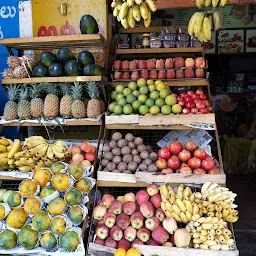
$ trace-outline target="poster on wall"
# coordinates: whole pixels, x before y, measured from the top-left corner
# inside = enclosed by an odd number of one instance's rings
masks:
[[[256,29],[248,29],[250,30],[246,30],[246,52],[256,52]]]
[[[212,31],[211,36],[211,40],[207,42],[203,43],[203,47],[205,51],[205,54],[212,54],[216,53],[216,32],[214,31]]]
[[[218,40],[218,52],[219,54],[224,53],[243,53],[244,51],[244,30],[221,30],[219,31]]]

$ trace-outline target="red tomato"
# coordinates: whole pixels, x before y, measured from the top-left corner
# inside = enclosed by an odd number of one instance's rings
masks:
[[[191,109],[195,107],[195,104],[191,101],[190,101],[186,103],[186,108],[187,108]]]
[[[192,173],[192,169],[189,167],[183,167],[179,169],[179,172],[182,173],[191,174]]]
[[[170,157],[170,153],[168,149],[169,148],[161,148],[158,152],[158,157],[168,160],[167,159],[171,158]]]
[[[202,161],[202,165],[201,163],[203,169],[207,171],[209,171],[213,169],[215,165],[213,158],[209,157]]]
[[[191,153],[187,150],[182,150],[179,154],[178,156],[181,161],[186,162],[191,158]]]
[[[195,169],[201,167],[201,160],[195,157],[194,157],[190,159],[189,158],[188,164],[190,168]]]
[[[194,157],[196,157],[200,159],[201,160],[203,160],[207,158],[207,155],[205,151],[199,148],[197,149],[196,149],[194,153]]]
[[[185,108],[181,111],[185,114],[186,114],[190,113],[190,109],[186,108]]]
[[[197,149],[197,145],[192,141],[188,141],[184,144],[184,148],[189,151],[192,152],[193,152]]]
[[[162,170],[161,173],[164,174],[172,174],[173,172],[174,171],[170,168],[166,168]]]
[[[169,148],[170,153],[174,155],[178,155],[181,151],[182,150],[182,146],[180,142],[178,141],[172,141],[174,142],[170,143]]]
[[[198,109],[196,108],[192,108],[191,111],[193,113],[197,113],[198,111]]]
[[[180,93],[180,97],[185,98],[189,97],[187,96],[189,95],[185,92],[181,92],[183,93]]]
[[[156,162],[156,164],[157,168],[161,170],[166,168],[167,167],[167,163],[165,159],[158,159]]]
[[[178,157],[176,156],[172,156],[172,157],[168,159],[167,164],[168,167],[174,170],[178,169],[180,165],[180,162]]]
[[[195,174],[206,174],[206,171],[205,170],[201,168],[196,168],[198,169],[194,169],[193,172]]]

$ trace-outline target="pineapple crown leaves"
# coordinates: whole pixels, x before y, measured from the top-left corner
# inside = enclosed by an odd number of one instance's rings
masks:
[[[15,101],[17,98],[19,94],[20,88],[20,86],[18,85],[10,85],[6,87],[7,89],[7,94],[9,101]]]
[[[23,100],[28,100],[29,98],[29,89],[26,87],[24,87],[20,89],[19,95],[19,99],[20,101]]]
[[[47,94],[52,94],[58,96],[59,96],[60,92],[59,88],[57,84],[47,83],[45,83],[44,86],[44,88]]]
[[[72,93],[73,100],[81,100],[82,98],[83,91],[83,87],[78,83],[80,82],[75,82],[71,89]]]
[[[40,98],[42,93],[44,90],[44,84],[31,84],[30,91],[31,98]]]
[[[71,86],[73,86],[69,83],[64,83],[60,85],[60,89],[63,96],[70,95],[71,97]]]
[[[100,99],[100,88],[99,84],[93,81],[89,81],[91,82],[87,82],[87,90],[89,95],[91,99]]]

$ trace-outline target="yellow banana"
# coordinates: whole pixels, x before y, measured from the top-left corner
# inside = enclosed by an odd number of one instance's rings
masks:
[[[62,158],[66,156],[66,153],[59,153],[56,148],[56,145],[54,144],[52,144],[52,148],[55,158]]]
[[[150,26],[151,22],[151,13],[149,10],[148,15],[146,20],[144,20],[144,25],[146,28]],[[135,19],[134,20],[135,22]]]
[[[223,7],[227,4],[228,0],[220,0],[219,6]]]
[[[216,235],[216,233],[214,229],[210,229],[209,231],[208,229],[208,234],[214,236]],[[209,240],[210,240],[210,239],[209,238]]]
[[[193,233],[193,237],[194,239],[198,239],[199,238],[201,234],[198,232],[199,233],[195,232],[197,233]]]
[[[169,193],[166,185],[165,184],[161,184],[160,187],[160,191],[161,195],[162,195],[167,199],[169,199]]]
[[[216,244],[214,245],[209,247],[210,250],[220,250],[221,248],[221,244]]]
[[[193,208],[191,202],[187,200],[184,200],[185,206],[186,206],[186,210],[191,214],[193,213]]]
[[[127,3],[129,7],[133,7],[134,5],[134,0],[127,0]]]
[[[204,17],[203,24],[203,31],[205,36],[207,40],[211,40],[211,32],[212,26],[211,28],[211,23],[208,17]]]
[[[188,32],[191,37],[194,33],[195,23],[195,22],[199,13],[200,12],[197,12],[193,14],[189,22],[188,28]]]
[[[113,15],[114,17],[118,17],[120,12],[118,8],[119,7],[115,7],[113,11]]]
[[[174,219],[178,222],[182,222],[180,216],[174,212],[171,213],[173,218],[176,218]]]
[[[209,246],[205,244],[200,244],[199,248],[205,250],[209,250]]]
[[[27,139],[26,138],[23,146],[29,149],[34,147],[40,144],[41,143],[45,142],[45,139],[41,136],[33,136],[31,137]]]
[[[136,22],[134,17],[133,16],[133,11],[132,7],[130,7],[128,12],[127,17],[128,23],[131,28],[134,28],[135,26],[135,22]]]
[[[223,236],[225,239],[226,240],[233,238],[232,237],[232,235],[229,235],[223,234]]]
[[[154,1],[155,0],[145,0],[145,1],[148,6],[150,10],[150,11],[155,12],[157,9],[156,5]]]
[[[123,2],[122,0],[118,0],[117,3],[117,7],[120,12]]]
[[[229,215],[225,217],[225,220],[230,223],[236,223],[234,222],[238,221],[239,217],[234,215]]]
[[[166,202],[165,205],[168,211],[172,212],[173,210],[172,206],[170,202]]]
[[[145,20],[147,20],[148,19],[149,11],[147,6],[143,1],[140,5],[140,9],[141,17]]]
[[[191,188],[190,187],[186,187],[183,192],[183,199],[188,200],[189,200],[189,198],[192,193]]]
[[[36,153],[36,157],[40,158],[44,156],[46,153],[48,148],[48,144],[45,144],[43,148]]]
[[[194,204],[193,207],[193,214],[191,215],[195,215],[199,213],[199,208],[197,204]]]
[[[140,7],[138,5],[134,5],[133,8],[133,16],[138,23],[141,19]]]
[[[141,5],[143,2],[143,0],[135,0],[136,5]]]
[[[23,151],[19,152],[18,152],[14,154],[14,159],[18,160],[19,159],[22,157],[26,157],[26,153]]]
[[[183,200],[182,202],[181,200],[177,198],[176,201],[176,205],[178,205],[178,207],[179,207],[181,211],[185,213],[186,211],[186,207],[184,203],[183,204]]]
[[[9,140],[4,137],[1,137],[0,140],[0,144],[6,146],[6,147],[10,145],[10,142],[8,141]]]
[[[181,213],[181,209],[175,204],[172,205],[173,212],[175,212],[179,217]]]
[[[3,152],[5,153],[0,153],[0,159],[3,158],[8,158],[8,154],[10,153],[7,152]]]
[[[198,214],[196,214],[192,216],[192,221],[196,222],[201,216]]]
[[[54,144],[58,147],[57,148],[60,153],[64,153],[68,151],[69,153],[69,150],[66,144],[64,144],[66,143],[60,140],[57,140],[57,142],[56,140]]]
[[[8,147],[6,148],[9,153],[10,149],[11,151],[12,145],[8,145],[10,146],[6,146]]]
[[[181,200],[183,200],[184,185],[182,184],[180,184],[178,188],[176,198],[177,198]]]
[[[33,170],[33,167],[31,166],[20,166],[19,169],[20,172],[26,172],[24,173],[29,172]]]
[[[205,245],[210,246],[216,245],[218,243],[216,241],[208,240],[202,243]]]
[[[7,146],[3,145],[0,145],[0,152],[7,152],[8,150],[7,151]]]
[[[196,194],[192,193],[189,198],[189,200],[192,204],[195,200],[195,195]]]
[[[49,159],[53,159],[54,157],[53,148],[52,150],[52,146],[53,145],[49,144],[46,154]]]
[[[0,158],[0,165],[3,166],[8,165],[8,160],[10,159],[6,158]]]
[[[166,212],[165,210],[165,215],[168,217],[172,217],[172,213],[171,212],[167,210]]]
[[[173,204],[174,203],[176,199],[176,195],[171,185],[167,185],[168,194],[170,198],[169,199],[171,204]]]
[[[129,9],[128,5],[125,1],[122,5],[119,15],[119,16],[121,19],[125,19],[128,13],[128,9]]]
[[[188,222],[190,222],[192,219],[192,214],[188,211],[185,212]]]
[[[168,211],[168,210],[164,202],[161,202],[161,208],[164,212],[167,211]]]
[[[51,159],[46,159],[44,162],[47,167],[51,167],[53,165],[53,161],[49,160]]]
[[[193,243],[196,244],[201,244],[203,241],[198,238],[194,238],[196,239],[193,239]]]
[[[20,151],[21,151],[21,146],[20,141],[19,139],[15,139],[14,142],[13,146],[8,155],[8,158],[12,158],[14,155],[16,153]]]
[[[207,215],[209,217],[214,217],[215,216],[214,212],[208,212]]]
[[[116,8],[118,3],[116,2],[118,1],[113,1],[111,4],[111,8],[114,8],[112,9]]]
[[[201,225],[202,229],[207,230],[211,229],[213,226],[213,224],[208,223],[204,223]]]
[[[37,163],[38,167],[41,167],[39,168],[44,167],[46,166],[44,161],[43,160],[39,160]]]
[[[203,1],[201,0],[196,0],[196,4],[197,8],[201,9],[203,6]]]
[[[44,146],[48,144],[44,143],[42,144],[41,144],[35,147],[28,150],[28,152],[29,154],[34,156],[35,154],[36,156],[37,152],[39,152],[42,148],[46,147]]]
[[[34,165],[34,160],[32,158],[26,159],[28,158],[20,158],[19,163],[22,165],[29,165],[34,166],[35,164]]]
[[[217,204],[215,206],[215,210],[218,212],[222,212],[222,208],[221,205]]]
[[[210,6],[212,2],[212,0],[205,0],[204,3],[205,8],[206,7],[210,7]]]
[[[219,5],[219,0],[212,0],[212,4],[214,8],[217,7],[218,3]]]
[[[15,159],[8,159],[8,164],[9,166],[14,165]]]
[[[186,223],[184,224],[188,223],[188,220],[185,213],[183,212],[181,212],[180,217],[182,221],[182,223]]]
[[[206,230],[201,230],[200,234],[204,236],[208,235],[208,231]]]
[[[215,232],[217,236],[223,235],[222,234],[222,230],[218,229],[215,231]]]
[[[197,36],[200,41],[203,42],[207,42],[207,40],[204,34],[203,29],[202,27],[202,29]]]
[[[204,183],[204,184],[201,189],[201,193],[203,194],[207,191],[208,191],[209,188],[212,183],[211,182],[208,182]]]

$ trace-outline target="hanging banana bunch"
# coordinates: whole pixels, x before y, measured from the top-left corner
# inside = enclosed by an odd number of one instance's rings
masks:
[[[113,16],[117,18],[117,19],[122,25],[125,29],[130,28],[128,27],[134,28],[137,22],[143,21],[143,23],[145,27],[149,27],[151,23],[151,12],[155,12],[157,9],[155,2],[155,0],[112,0],[114,1],[110,4],[113,10]]]
[[[195,0],[197,8],[202,9],[200,8],[213,6],[215,9],[217,6],[224,7],[228,2],[228,0]]]

